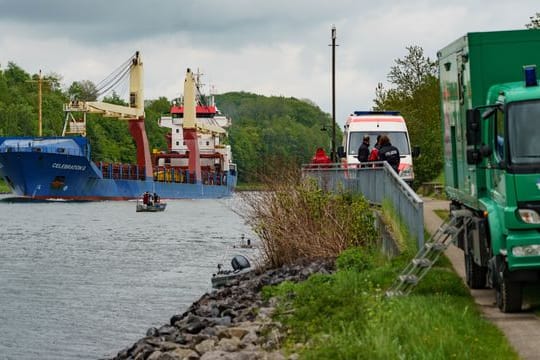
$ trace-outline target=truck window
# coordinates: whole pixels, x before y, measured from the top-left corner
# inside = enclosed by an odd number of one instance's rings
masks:
[[[529,165],[531,164],[540,165],[540,137],[540,127],[537,125],[540,118],[540,101],[525,101],[510,104],[506,113],[508,120],[508,137],[510,161],[514,164],[521,165]]]

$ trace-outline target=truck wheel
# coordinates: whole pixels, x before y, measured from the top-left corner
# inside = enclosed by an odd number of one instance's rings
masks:
[[[480,266],[475,263],[472,254],[465,254],[465,266],[466,282],[469,288],[474,289],[482,289],[486,287],[487,279],[487,267]]]
[[[522,301],[522,284],[517,282],[512,282],[505,278],[499,280],[499,285],[496,290],[496,294],[497,304],[499,308],[502,312],[507,313],[517,312],[521,311]]]
[[[460,231],[456,237],[456,241],[458,248],[463,249],[464,249],[465,232],[464,231]],[[456,221],[455,227],[459,229],[461,229],[462,228],[464,223],[462,218],[457,218]],[[462,207],[454,203],[451,203],[449,208],[451,213],[454,210],[460,210],[461,208]]]

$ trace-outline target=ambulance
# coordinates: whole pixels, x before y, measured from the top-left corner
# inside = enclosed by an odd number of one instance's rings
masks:
[[[357,153],[365,135],[370,136],[370,150],[375,146],[378,135],[387,135],[392,145],[398,148],[400,154],[399,175],[407,184],[412,184],[414,179],[413,158],[419,155],[419,148],[415,147],[414,150],[411,150],[410,140],[405,120],[398,111],[355,111],[353,114],[349,115],[344,126],[343,146],[338,147],[338,154],[342,159],[342,164],[348,168],[358,166],[359,162],[357,158]]]

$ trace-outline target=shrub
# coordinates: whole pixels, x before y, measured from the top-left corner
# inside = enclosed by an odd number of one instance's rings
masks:
[[[263,261],[266,265],[274,267],[295,262],[299,259],[336,258],[343,250],[353,247],[362,247],[374,245],[378,235],[374,223],[374,217],[367,201],[362,196],[344,193],[340,194],[331,194],[320,189],[311,181],[301,179],[300,174],[296,171],[289,171],[286,176],[281,175],[281,181],[275,176],[266,187],[269,191],[246,193],[242,194],[248,207],[246,218],[261,240]]]
[[[338,270],[352,270],[361,272],[365,270],[373,268],[373,258],[374,254],[371,248],[353,247],[342,252],[339,256],[336,261],[336,266]]]

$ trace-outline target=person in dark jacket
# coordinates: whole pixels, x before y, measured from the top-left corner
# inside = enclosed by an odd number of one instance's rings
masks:
[[[387,161],[397,174],[399,173],[400,154],[398,149],[390,143],[390,141],[387,135],[382,135],[380,139],[380,148],[378,153],[379,161]]]
[[[370,138],[368,134],[363,137],[363,141],[358,150],[357,159],[358,157],[359,162],[363,163],[368,161],[368,159],[370,152],[369,146],[370,142]]]

